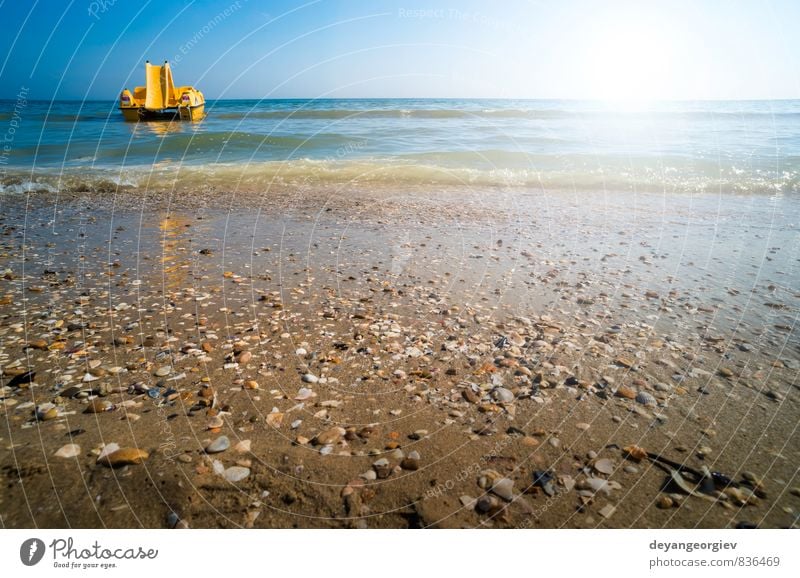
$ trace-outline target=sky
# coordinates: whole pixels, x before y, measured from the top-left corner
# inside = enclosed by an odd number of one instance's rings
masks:
[[[116,99],[120,90],[144,83],[144,60],[171,62],[176,84],[194,84],[210,98],[342,98],[351,97],[552,98],[628,100],[800,98],[800,0],[507,0],[502,2],[467,0],[311,0],[298,2],[258,0],[0,0],[0,98],[14,98],[25,87],[28,99]]]

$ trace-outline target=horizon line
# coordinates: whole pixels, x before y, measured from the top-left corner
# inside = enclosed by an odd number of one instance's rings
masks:
[[[313,101],[358,100],[471,100],[478,101],[482,100],[507,101],[551,101],[590,102],[614,104],[639,104],[662,103],[699,102],[740,102],[791,101],[800,100],[800,95],[792,97],[761,97],[733,98],[729,97],[701,98],[649,99],[619,99],[576,97],[464,97],[444,96],[407,96],[399,97],[387,96],[371,97],[367,96],[353,97],[305,97],[301,96],[260,98],[256,97],[207,98],[207,100],[218,101],[290,101],[294,100]],[[27,102],[104,102],[117,101],[118,98],[57,98],[53,99],[26,99]],[[11,97],[0,97],[0,101],[15,101],[19,99],[19,94]]]

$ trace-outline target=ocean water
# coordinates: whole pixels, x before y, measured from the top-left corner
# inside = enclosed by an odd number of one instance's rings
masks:
[[[72,102],[0,101],[0,186],[4,192],[108,185],[143,186],[167,183],[229,187],[286,184],[447,185],[550,189],[778,194],[800,190],[800,101],[672,102],[630,108],[596,102],[532,100],[328,99],[324,100],[223,100],[207,102],[207,118],[195,123],[176,121],[125,122],[113,101]]]

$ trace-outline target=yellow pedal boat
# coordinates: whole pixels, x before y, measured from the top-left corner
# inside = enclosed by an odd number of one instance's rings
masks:
[[[119,107],[127,121],[135,121],[153,119],[163,119],[178,118],[182,120],[199,120],[203,118],[205,101],[202,92],[191,86],[174,87],[170,65],[166,60],[163,65],[157,66],[147,61],[145,65],[146,71],[146,86],[135,87],[133,94],[126,88],[120,93],[120,103]]]

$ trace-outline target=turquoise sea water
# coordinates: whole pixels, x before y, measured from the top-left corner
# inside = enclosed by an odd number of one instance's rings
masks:
[[[207,102],[207,118],[195,123],[176,121],[124,122],[114,102],[34,102],[0,101],[0,187],[7,192],[39,188],[78,187],[96,182],[145,186],[155,174],[180,182],[226,186],[267,185],[275,182],[493,186],[588,190],[603,189],[737,193],[793,192],[800,189],[800,101],[752,101],[663,103],[633,108],[594,102],[524,100],[350,99],[346,100],[227,100]]]

